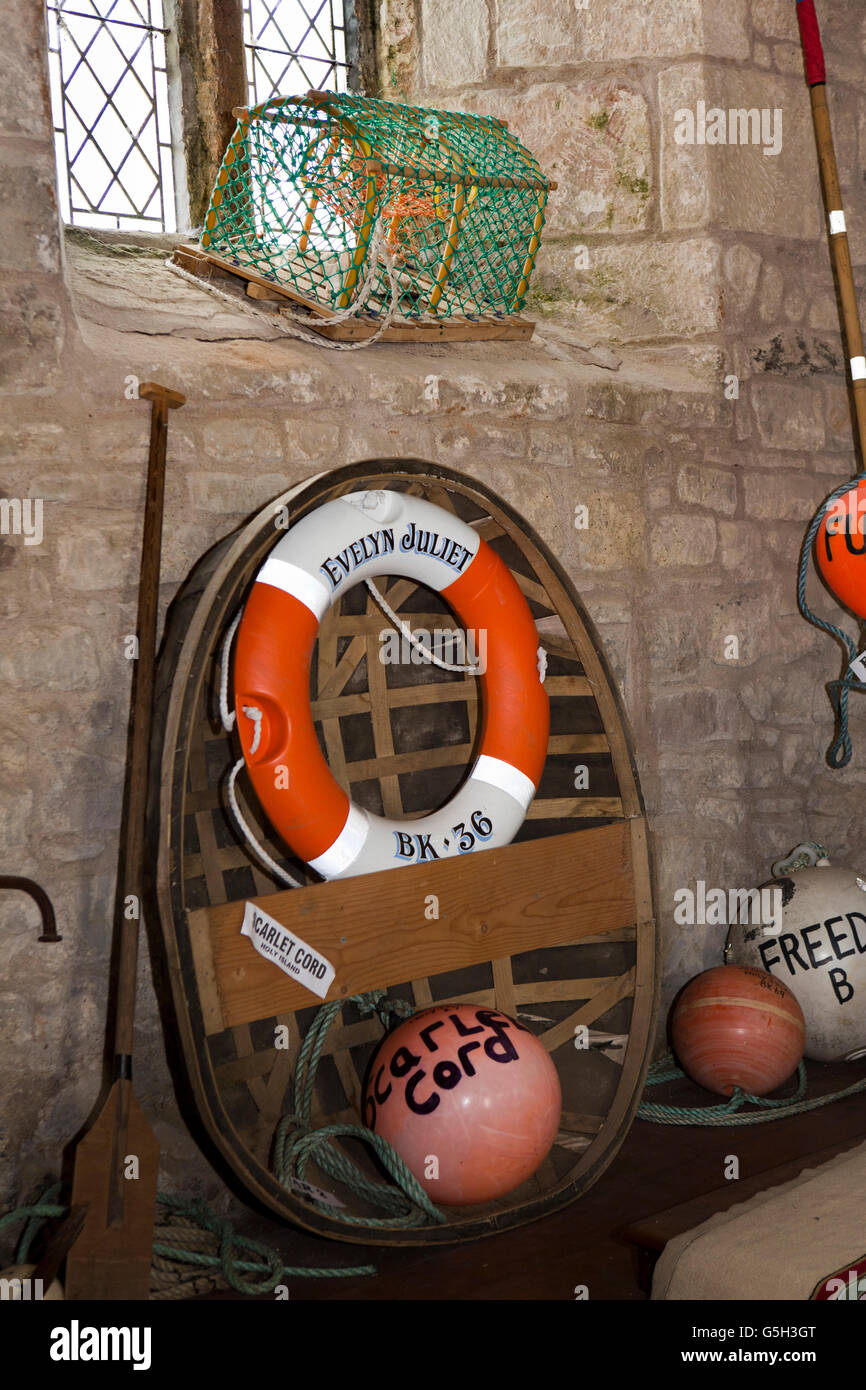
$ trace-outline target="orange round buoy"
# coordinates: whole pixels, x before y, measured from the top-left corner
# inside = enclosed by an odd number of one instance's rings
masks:
[[[736,1087],[755,1095],[764,1095],[776,1089],[794,1072],[803,1054],[805,1039],[805,1020],[799,1004],[791,990],[775,976],[758,968],[729,965],[709,969],[688,983],[676,1002],[672,1016],[672,1039],[674,1050],[684,1070],[697,1083],[718,1094],[730,1096]]]
[[[364,1093],[364,1122],[391,1144],[435,1203],[460,1206],[489,1201],[511,1192],[535,1172],[549,1151],[560,1125],[562,1099],[558,1075],[549,1053],[528,1029],[497,1010],[461,1005],[438,1005],[415,1014],[386,1037],[374,1059]]]
[[[815,558],[820,573],[839,601],[860,618],[866,618],[866,480],[855,483],[829,506],[817,530],[815,542]]]

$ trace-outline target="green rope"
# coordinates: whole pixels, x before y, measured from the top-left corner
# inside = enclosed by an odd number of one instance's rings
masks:
[[[636,1111],[637,1118],[657,1123],[685,1125],[714,1126],[755,1124],[808,1112],[853,1094],[866,1090],[866,1077],[842,1090],[809,1100],[804,1099],[806,1087],[806,1064],[801,1060],[797,1074],[798,1081],[795,1093],[791,1096],[773,1100],[753,1095],[737,1087],[727,1103],[707,1106],[687,1107],[657,1104],[642,1100]],[[650,1066],[646,1082],[646,1088],[669,1081],[683,1079],[686,1075],[675,1062],[672,1053],[667,1053]],[[757,1112],[738,1113],[745,1104],[759,1108]]]
[[[18,1208],[0,1217],[0,1232],[21,1220],[26,1220],[27,1223],[19,1239],[15,1255],[15,1264],[27,1263],[30,1246],[45,1220],[67,1215],[67,1208],[55,1202],[53,1198],[60,1190],[59,1182],[48,1189],[41,1199],[34,1204]]]
[[[364,1276],[376,1273],[375,1267],[369,1265],[337,1268],[318,1268],[284,1265],[278,1251],[263,1243],[236,1233],[228,1220],[218,1217],[203,1200],[190,1201],[168,1194],[159,1194],[159,1202],[182,1215],[192,1218],[200,1228],[219,1238],[219,1253],[214,1255],[186,1250],[182,1247],[154,1242],[153,1253],[163,1258],[195,1265],[204,1269],[219,1270],[231,1288],[236,1292],[252,1296],[272,1293],[278,1284],[289,1278],[322,1278]],[[252,1259],[240,1257],[245,1250],[258,1258]],[[243,1277],[251,1274],[258,1277],[254,1279]]]
[[[288,1191],[296,1181],[305,1182],[309,1162],[387,1215],[380,1217],[351,1216],[328,1204],[328,1215],[348,1225],[402,1228],[447,1221],[400,1157],[383,1138],[363,1125],[333,1124],[314,1129],[311,1120],[316,1075],[328,1032],[346,1002],[355,1004],[362,1016],[377,1013],[386,1028],[398,1017],[408,1017],[413,1007],[401,1000],[389,1000],[381,990],[321,1006],[306,1034],[298,1058],[293,1085],[295,1108],[280,1121],[275,1142],[275,1176]],[[347,1277],[374,1275],[377,1269],[371,1265],[337,1268],[317,1268],[283,1265],[280,1253],[266,1244],[238,1234],[229,1221],[216,1215],[202,1199],[188,1200],[160,1192],[158,1201],[218,1238],[218,1254],[207,1254],[156,1241],[152,1252],[161,1258],[220,1272],[232,1290],[250,1296],[269,1294],[285,1279]],[[0,1216],[0,1231],[17,1221],[26,1220],[16,1256],[17,1263],[26,1263],[31,1243],[47,1219],[66,1216],[68,1209],[56,1201],[62,1186],[58,1183],[49,1188],[38,1202]],[[396,1185],[374,1181],[331,1143],[334,1139],[357,1138],[369,1145]]]
[[[203,1230],[217,1237],[219,1242],[219,1253],[211,1255],[156,1241],[153,1245],[153,1253],[162,1258],[219,1272],[234,1291],[249,1296],[271,1294],[278,1285],[289,1278],[326,1278],[376,1275],[376,1268],[370,1265],[334,1268],[319,1268],[284,1265],[278,1251],[262,1242],[237,1234],[229,1220],[217,1216],[202,1199],[187,1200],[171,1194],[158,1193],[159,1203],[192,1220]],[[67,1207],[50,1199],[61,1190],[61,1183],[56,1183],[36,1203],[20,1207],[0,1216],[0,1231],[24,1219],[27,1223],[18,1243],[15,1258],[17,1264],[27,1264],[30,1246],[46,1220],[65,1217],[69,1211]]]
[[[433,1204],[423,1187],[389,1143],[364,1125],[332,1124],[313,1129],[311,1116],[316,1074],[328,1032],[346,1002],[355,1003],[363,1017],[376,1011],[386,1027],[392,1020],[390,1016],[406,1017],[414,1011],[403,1001],[387,999],[383,991],[379,990],[322,1005],[306,1034],[298,1057],[293,1086],[294,1109],[281,1118],[275,1141],[274,1174],[281,1185],[291,1191],[294,1181],[306,1182],[307,1166],[312,1160],[322,1172],[386,1214],[380,1217],[352,1216],[328,1204],[328,1215],[344,1224],[383,1228],[399,1228],[445,1222],[448,1218]],[[368,1145],[397,1185],[372,1180],[342,1151],[332,1146],[333,1139],[356,1138]]]

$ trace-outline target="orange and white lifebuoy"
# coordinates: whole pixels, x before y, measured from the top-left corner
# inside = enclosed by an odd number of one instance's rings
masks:
[[[299,521],[274,547],[258,574],[240,622],[234,661],[235,708],[245,762],[256,794],[272,825],[296,854],[327,880],[452,856],[510,842],[521,826],[541,776],[548,742],[549,705],[538,667],[538,635],[529,607],[507,566],[476,532],[456,516],[424,500],[390,491],[359,492],[328,502]],[[331,774],[316,737],[310,702],[310,665],[320,622],[327,609],[356,583],[386,574],[402,575],[439,592],[468,631],[486,632],[486,664],[482,674],[483,727],[478,755],[466,780],[447,804],[426,817],[402,821],[375,816],[356,806]]]

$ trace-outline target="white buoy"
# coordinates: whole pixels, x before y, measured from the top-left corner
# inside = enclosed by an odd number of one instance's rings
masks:
[[[726,957],[733,963],[753,965],[771,972],[792,989],[802,1007],[806,1023],[806,1057],[818,1061],[853,1060],[866,1054],[866,877],[851,869],[829,866],[829,861],[820,859],[815,866],[786,871],[782,860],[773,869],[780,876],[764,887],[777,888],[781,894],[781,922],[731,926]]]

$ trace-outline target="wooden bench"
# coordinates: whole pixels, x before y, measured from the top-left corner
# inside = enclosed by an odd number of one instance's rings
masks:
[[[866,1136],[859,1134],[769,1169],[738,1179],[677,1205],[630,1223],[616,1232],[620,1239],[636,1248],[639,1285],[649,1295],[656,1262],[670,1240],[700,1225],[711,1217],[772,1188],[793,1180],[806,1169],[816,1167],[861,1144]]]

